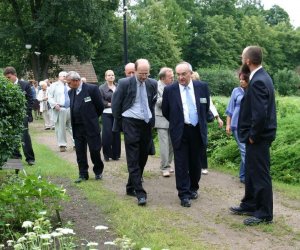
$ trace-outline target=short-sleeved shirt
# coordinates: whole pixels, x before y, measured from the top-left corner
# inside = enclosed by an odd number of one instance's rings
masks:
[[[240,87],[238,87],[233,89],[226,111],[226,116],[227,114],[230,118],[231,116],[231,122],[230,127],[231,125],[231,130],[236,130],[238,125],[238,121],[240,109],[241,101],[243,99],[244,95],[244,89]]]

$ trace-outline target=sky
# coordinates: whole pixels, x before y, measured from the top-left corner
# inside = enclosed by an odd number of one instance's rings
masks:
[[[292,24],[295,28],[300,27],[300,1],[298,0],[261,0],[261,2],[264,6],[265,9],[270,9],[273,5],[277,5],[284,9],[289,15],[291,24]]]

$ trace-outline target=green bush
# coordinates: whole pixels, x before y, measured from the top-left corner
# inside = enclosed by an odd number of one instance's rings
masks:
[[[277,108],[277,120],[278,122],[276,140],[272,143],[271,152],[271,174],[273,179],[281,182],[293,184],[300,184],[300,128],[299,124],[300,116],[300,98],[296,97],[280,97],[276,98]],[[209,127],[208,150],[208,155],[210,158],[210,163],[220,168],[234,169],[238,171],[240,159],[239,153],[237,145],[232,136],[228,138],[223,128],[221,131],[215,124],[210,124]],[[226,121],[224,114],[228,99],[227,100],[221,97],[214,97],[213,99],[214,103],[218,105],[217,108],[224,122]]]
[[[46,180],[33,176],[20,177],[20,176],[13,175],[13,176],[4,178],[0,187],[0,243],[7,237],[5,229],[8,223],[13,231],[17,231],[22,229],[18,227],[25,221],[31,220],[32,221],[40,217],[40,212],[46,210],[50,215],[54,215],[54,211],[61,209],[59,203],[65,196],[65,190],[56,186],[56,185],[50,183]]]
[[[274,82],[275,88],[278,92],[279,94],[284,96],[291,95],[300,95],[300,77],[295,71],[289,70],[285,68],[285,69],[280,70],[276,73],[274,75]]]
[[[236,73],[231,70],[227,69],[224,69],[220,67],[221,68],[206,68],[198,69],[197,71],[199,74],[201,79],[209,84],[210,94],[216,96],[214,95],[230,96],[233,89],[234,88],[239,85],[238,84],[238,77]]]
[[[6,160],[11,156],[15,145],[20,145],[21,138],[23,127],[23,119],[25,115],[25,97],[24,95],[18,86],[11,83],[5,78],[2,76],[2,72],[0,70],[0,168]]]

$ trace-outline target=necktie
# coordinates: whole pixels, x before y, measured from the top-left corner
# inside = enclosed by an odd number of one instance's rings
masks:
[[[198,116],[196,107],[194,103],[193,102],[192,97],[189,90],[188,86],[185,87],[186,96],[186,100],[188,108],[189,116],[190,123],[194,126],[196,126],[198,122]]]
[[[69,108],[70,104],[70,100],[68,94],[67,86],[65,84],[64,87],[64,91],[65,101],[64,106],[65,108]]]
[[[149,121],[148,109],[148,105],[147,104],[148,100],[145,87],[145,83],[143,83],[139,85],[140,94],[140,98],[141,112],[143,113],[145,122],[148,123]]]

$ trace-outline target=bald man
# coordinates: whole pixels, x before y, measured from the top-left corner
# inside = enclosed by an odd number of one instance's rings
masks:
[[[135,73],[133,76],[125,78],[119,80],[117,89],[114,93],[112,100],[112,110],[114,118],[119,121],[118,124],[122,124],[124,135],[127,164],[129,175],[126,191],[127,195],[133,196],[137,197],[139,206],[144,206],[147,202],[147,194],[143,187],[141,178],[148,158],[148,154],[151,143],[151,130],[155,122],[154,109],[157,97],[157,83],[155,79],[148,78],[150,70],[150,63],[145,59],[138,59],[135,64]]]
[[[125,69],[124,74],[125,72],[126,77],[130,77],[134,76],[135,72],[135,64],[133,63],[129,63],[125,65]]]

